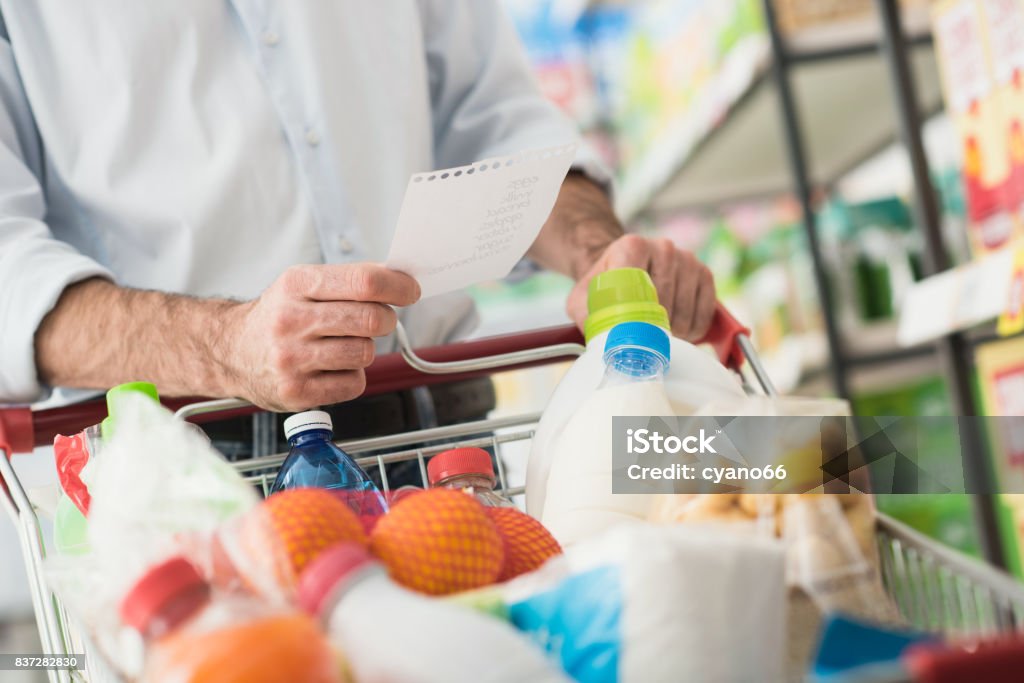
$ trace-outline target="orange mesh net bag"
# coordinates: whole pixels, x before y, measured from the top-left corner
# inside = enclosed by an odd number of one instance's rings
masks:
[[[378,521],[370,538],[370,551],[383,561],[395,581],[411,589],[433,595],[442,595],[483,586],[495,582],[501,573],[504,561],[504,543],[497,527],[480,503],[463,492],[445,489],[430,489],[409,497]]]

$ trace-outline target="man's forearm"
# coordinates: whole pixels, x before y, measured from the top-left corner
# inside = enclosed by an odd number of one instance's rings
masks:
[[[44,319],[35,336],[36,362],[41,381],[50,385],[78,388],[105,389],[125,381],[142,380],[154,382],[163,394],[170,396],[196,395],[217,396],[235,395],[235,386],[226,362],[231,354],[230,341],[225,331],[239,303],[224,300],[206,299],[122,288],[102,279],[91,279],[68,287],[53,310]]]
[[[365,369],[374,359],[374,338],[393,333],[398,317],[392,307],[412,305],[419,297],[419,285],[410,276],[373,264],[295,265],[280,275],[256,300],[238,302],[126,289],[97,278],[68,287],[53,310],[44,319],[35,335],[36,363],[41,380],[53,386],[103,389],[126,381],[147,380],[155,383],[162,394],[170,396],[195,395],[244,398],[266,409],[293,412],[355,398],[365,390]]]
[[[583,276],[609,245],[624,234],[622,227],[615,215],[607,195],[601,187],[581,174],[571,173],[563,183],[554,207],[540,234],[527,254],[542,266],[569,276],[577,280]]]

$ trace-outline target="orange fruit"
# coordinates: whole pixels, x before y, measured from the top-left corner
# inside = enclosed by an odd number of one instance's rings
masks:
[[[302,681],[306,683],[341,683],[342,666],[318,626],[309,616],[298,614],[252,616],[247,620],[220,628],[176,631],[160,641],[147,661],[144,679],[151,682],[188,681],[192,683],[279,683],[283,681]]]
[[[497,527],[505,543],[505,562],[498,581],[505,581],[538,568],[552,557],[562,553],[562,549],[557,541],[541,523],[531,516],[513,508],[489,507],[485,510]]]
[[[411,589],[433,595],[442,595],[492,584],[500,574],[504,558],[504,543],[496,526],[478,501],[462,492],[448,489],[430,489],[408,497],[378,521],[370,538],[370,549],[387,567],[390,575],[397,582]]]
[[[366,547],[369,541],[361,521],[346,504],[327,490],[315,488],[297,488],[273,494],[244,516],[239,525],[234,539],[222,539],[229,552],[233,550],[240,556],[235,559],[234,564],[248,581],[259,589],[274,586],[291,591],[304,567],[324,550],[341,542],[354,542]]]

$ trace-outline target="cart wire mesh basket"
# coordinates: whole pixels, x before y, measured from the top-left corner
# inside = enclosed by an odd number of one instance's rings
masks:
[[[957,636],[985,636],[1024,630],[1024,586],[1004,573],[943,546],[896,521],[879,514],[876,533],[884,585],[907,622],[919,628]],[[42,645],[46,655],[86,654],[81,669],[49,671],[51,681],[113,681],[117,679],[48,585],[43,565],[47,552],[40,513],[30,500],[10,461],[10,456],[47,443],[54,433],[72,433],[102,418],[100,404],[32,412],[27,409],[0,409],[0,473],[4,486],[0,498],[18,529]],[[554,328],[549,330],[438,347],[418,353],[411,350],[403,331],[399,329],[400,353],[382,357],[367,371],[368,392],[380,392],[571,359],[585,351],[574,328]],[[490,449],[496,454],[498,490],[522,505],[526,462],[539,413],[501,417],[386,436],[338,442],[368,473],[378,473],[386,494],[390,489],[386,466],[400,462],[417,462],[423,483],[427,485],[426,461],[433,455],[454,447],[474,446]],[[729,317],[718,316],[713,327],[713,345],[724,363],[737,370],[746,359],[750,374],[766,395],[776,393],[749,340],[747,330]],[[196,422],[257,412],[242,400],[169,401],[179,418]],[[230,463],[241,475],[266,495],[287,454],[278,453]]]

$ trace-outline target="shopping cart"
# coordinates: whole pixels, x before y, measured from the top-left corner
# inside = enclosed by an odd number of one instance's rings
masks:
[[[1024,586],[1003,573],[942,546],[893,519],[878,516],[877,535],[884,584],[908,623],[922,628],[960,636],[984,636],[1024,629]],[[84,670],[50,672],[51,680],[96,681],[115,680],[47,583],[42,564],[47,552],[41,519],[8,459],[12,453],[30,453],[35,446],[49,445],[56,433],[72,434],[103,418],[103,404],[96,402],[33,412],[26,408],[0,410],[0,484],[6,484],[0,497],[18,528],[43,650],[50,655],[86,654]],[[367,393],[380,393],[574,359],[584,351],[578,332],[569,326],[516,335],[479,340],[413,352],[401,328],[397,331],[401,352],[380,357],[367,371]],[[512,481],[511,464],[524,464],[540,413],[501,417],[386,436],[348,441],[339,443],[365,469],[378,471],[386,493],[389,489],[386,465],[416,460],[426,486],[426,461],[430,456],[453,447],[476,446],[495,450],[499,491],[516,500],[524,494],[524,487]],[[742,375],[751,392],[755,383],[764,394],[776,393],[750,342],[747,331],[720,307],[708,339],[722,362]],[[197,423],[258,412],[243,400],[169,400],[179,418]],[[232,463],[246,479],[266,494],[286,454],[274,454]]]

